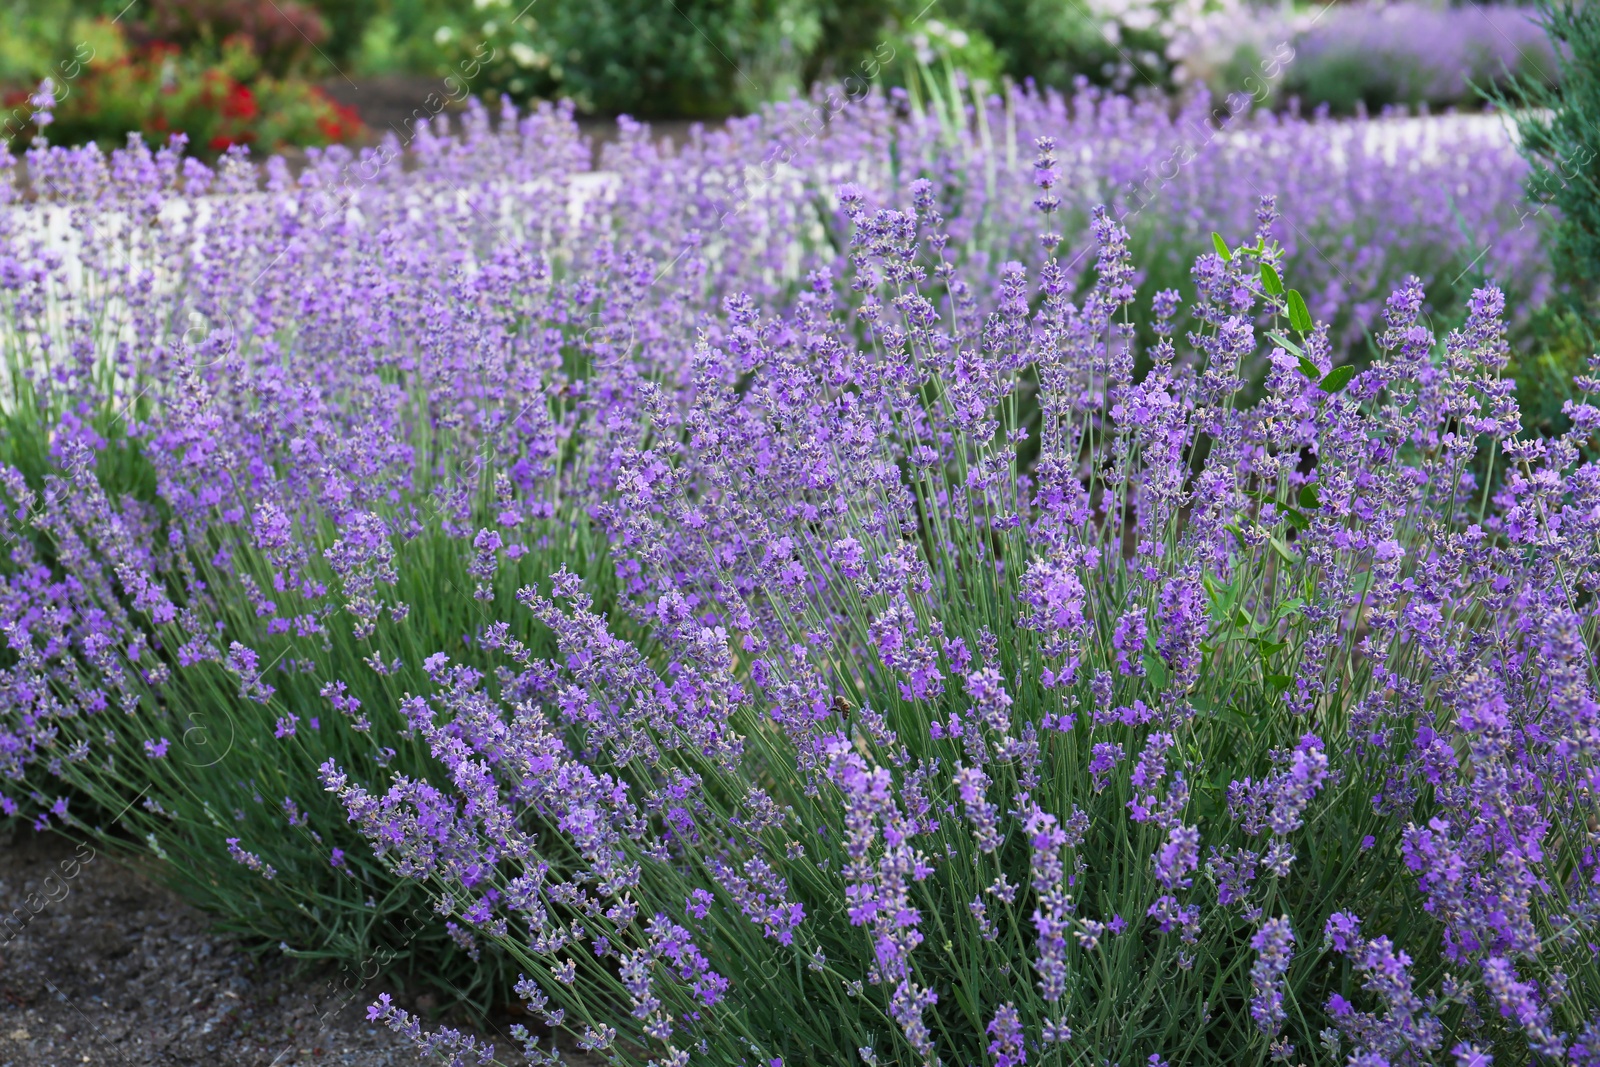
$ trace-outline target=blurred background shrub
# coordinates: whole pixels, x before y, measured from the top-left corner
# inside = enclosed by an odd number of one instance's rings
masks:
[[[1519,403],[1538,418],[1540,431],[1559,434],[1570,426],[1564,407],[1574,375],[1587,373],[1587,357],[1600,347],[1595,324],[1600,305],[1600,8],[1567,0],[1539,0],[1535,12],[1561,50],[1553,54],[1554,78],[1523,75],[1494,96],[1502,107],[1516,111],[1519,146],[1528,163],[1526,216],[1549,216],[1544,232],[1557,287],[1556,298],[1543,310],[1536,334],[1540,342],[1536,355],[1507,371],[1517,376]]]
[[[236,144],[272,151],[351,140],[363,131],[355,112],[334,102],[316,85],[313,63],[327,61],[321,45],[331,40],[330,23],[313,7],[287,0],[150,0],[136,17],[133,10],[94,3],[58,4],[13,0],[10,23],[18,32],[6,36],[0,78],[7,115],[4,135],[14,149],[29,146],[45,125],[52,143],[120,145],[131,132],[162,144],[173,134],[184,134],[192,153],[211,157]],[[29,103],[33,89],[48,77],[56,106],[44,124]]]
[[[126,22],[136,44],[164,46],[188,54],[199,54],[215,60],[224,48],[235,52],[247,50],[266,73],[278,77],[302,71],[310,55],[329,42],[330,24],[315,8],[289,0],[151,0],[142,17]]]
[[[643,117],[714,118],[754,108],[765,99],[802,88],[805,66],[822,39],[820,10],[803,0],[685,0],[675,6],[650,0],[609,0],[605,3],[565,0],[539,5],[516,17],[525,0],[477,0],[442,9],[431,35],[446,69],[477,59],[483,67],[470,88],[476,93],[572,97],[582,111],[604,113],[628,112]]]
[[[1483,104],[1477,90],[1524,79],[1550,85],[1558,69],[1547,37],[1534,9],[1516,6],[1467,4],[1452,6],[1406,1],[1393,3],[1344,3],[1323,7],[1261,9],[1233,5],[1212,9],[1173,34],[1168,50],[1178,83],[1204,88],[1219,99],[1239,90],[1257,96],[1257,102],[1281,107],[1294,99],[1307,110],[1326,105],[1332,114],[1376,113],[1388,107],[1477,108]],[[1262,64],[1275,56],[1283,60],[1270,77],[1262,77]]]
[[[274,77],[264,73],[246,38],[233,37],[224,42],[215,62],[161,43],[139,50],[125,50],[114,58],[97,57],[96,66],[63,96],[48,131],[52,141],[75,144],[95,141],[106,147],[122,142],[134,131],[153,143],[163,142],[173,133],[182,133],[195,153],[210,157],[238,144],[276,151],[291,146],[322,145],[348,140],[362,129],[354,112],[329,100],[319,89],[302,79]]]
[[[951,0],[939,9],[958,23],[982,33],[995,43],[1007,75],[1019,81],[1031,78],[1041,85],[1068,87],[1076,77],[1121,89],[1166,88],[1170,82],[1170,65],[1165,56],[1167,27],[1183,15],[1179,4],[1144,0],[1091,0],[1085,3],[1064,3],[1059,0]]]

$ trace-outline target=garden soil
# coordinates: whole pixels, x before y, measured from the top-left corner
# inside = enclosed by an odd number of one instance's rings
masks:
[[[112,1067],[284,1067],[313,1064],[346,1067],[411,1067],[426,1062],[392,1033],[366,1022],[365,1007],[384,987],[376,986],[340,1004],[317,978],[273,954],[257,958],[226,937],[211,932],[206,918],[161,886],[87,847],[22,828],[9,840],[0,833],[0,1067],[74,1067],[85,1064]],[[505,1064],[522,1062],[504,1032],[488,1034]],[[427,1007],[397,996],[407,1008]]]

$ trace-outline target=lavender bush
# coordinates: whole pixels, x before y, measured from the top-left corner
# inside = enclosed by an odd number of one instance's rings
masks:
[[[481,641],[503,658],[493,675],[437,656],[432,687],[402,709],[455,781],[448,791],[405,779],[373,792],[330,759],[322,777],[395,872],[427,882],[462,936],[518,961],[520,994],[545,1023],[622,1062],[1215,1062],[1597,1062],[1595,786],[1593,463],[1582,458],[1600,410],[1575,401],[1573,433],[1553,443],[1517,440],[1498,290],[1477,292],[1466,325],[1436,346],[1411,283],[1389,300],[1381,359],[1362,373],[1330,367],[1328,336],[1279,278],[1270,203],[1252,243],[1199,258],[1193,271],[1201,329],[1180,349],[1168,330],[1180,297],[1159,294],[1151,372],[1135,379],[1126,232],[1100,215],[1097,286],[1074,305],[1058,265],[1008,269],[1000,311],[974,316],[943,263],[947,236],[929,183],[910,212],[869,211],[851,186],[840,197],[854,224],[850,275],[872,343],[852,344],[827,278],[785,318],[730,300],[727,340],[699,346],[693,397],[657,410],[649,444],[616,458],[616,494],[600,511],[627,582],[627,614],[650,638],[619,637],[570,570],[501,604]],[[371,1013],[466,1062],[485,1053],[457,1034],[422,1036],[416,1019],[385,999]],[[1239,407],[1240,368],[1263,342],[1274,366],[1262,404]],[[1469,471],[1480,440],[1515,469],[1492,497]],[[544,657],[513,636],[509,621],[529,613],[556,635],[558,654]],[[1045,145],[1039,204],[1052,209],[1055,169]]]
[[[5,808],[148,845],[185,888],[237,929],[346,962],[386,952],[394,917],[427,905],[442,921],[405,945],[428,978],[480,1003],[511,984],[542,1021],[629,1062],[1234,1061],[1242,1057],[1416,1062],[1487,1053],[1593,1061],[1595,826],[1591,406],[1573,403],[1574,434],[1549,444],[1518,442],[1498,290],[1482,289],[1442,346],[1423,322],[1424,286],[1405,279],[1386,307],[1374,366],[1355,374],[1289,242],[1309,226],[1369,218],[1288,179],[1320,173],[1327,189],[1495,179],[1448,162],[1487,140],[1470,129],[1424,152],[1393,141],[1356,177],[1345,161],[1297,156],[1324,125],[1270,121],[1214,139],[1138,205],[1117,198],[1186,133],[1170,120],[1111,98],[1013,95],[940,121],[869,97],[808,138],[783,109],[666,153],[632,127],[594,175],[567,113],[474,117],[460,140],[421,132],[412,166],[320,153],[300,177],[228,156],[214,172],[173,152],[35,149],[27,201],[6,208],[3,673]],[[1215,241],[1177,292],[1140,297],[1127,226],[1088,205],[1109,198],[1127,223]],[[1447,236],[1327,250],[1350,302]],[[1204,182],[1231,174],[1306,200],[1297,222],[1238,191],[1215,197],[1225,241],[1200,230]],[[1459,206],[1469,225],[1501,226],[1511,207],[1486,196]],[[1491,260],[1539,286],[1509,228]],[[374,1013],[436,1045],[460,1046],[385,1003]]]

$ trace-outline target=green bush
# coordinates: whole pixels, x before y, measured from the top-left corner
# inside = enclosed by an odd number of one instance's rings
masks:
[[[1094,83],[1128,89],[1170,86],[1171,67],[1165,56],[1167,42],[1162,21],[1140,30],[1108,22],[1081,3],[1065,3],[1060,0],[950,0],[938,9],[946,17],[977,31],[995,43],[1006,73],[1019,82],[1031,77],[1037,84],[1065,88],[1081,75]]]
[[[1539,0],[1538,7],[1554,48],[1558,70],[1555,84],[1523,76],[1506,91],[1495,89],[1484,94],[1503,107],[1516,107],[1519,147],[1531,166],[1527,182],[1529,202],[1522,210],[1525,225],[1548,213],[1545,231],[1559,292],[1557,298],[1539,314],[1535,324],[1536,354],[1507,368],[1517,381],[1519,401],[1529,427],[1548,436],[1566,431],[1570,423],[1562,408],[1575,376],[1585,372],[1588,356],[1596,350],[1595,314],[1600,296],[1600,81],[1600,10],[1568,0]]]
[[[0,86],[8,90],[33,89],[45,78],[62,79],[62,64],[69,64],[82,53],[78,46],[87,40],[93,46],[103,35],[97,29],[98,20],[114,18],[120,6],[107,2],[63,2],[59,0],[0,0],[0,18],[4,19],[5,30],[0,35]]]
[[[331,60],[343,62],[354,56],[361,47],[367,29],[384,8],[380,0],[312,0],[312,5],[328,24],[329,38],[321,47]]]
[[[1528,180],[1532,215],[1554,208],[1554,223],[1548,228],[1555,274],[1575,307],[1591,313],[1600,294],[1600,8],[1567,0],[1539,0],[1538,6],[1555,49],[1559,71],[1555,87],[1528,78],[1520,79],[1510,93],[1491,94],[1499,103],[1519,105],[1517,124],[1521,149],[1532,167]]]
[[[1563,408],[1572,395],[1574,377],[1587,373],[1588,358],[1595,350],[1592,328],[1576,310],[1558,302],[1540,310],[1534,317],[1530,330],[1531,340],[1524,353],[1515,354],[1505,370],[1506,376],[1515,380],[1517,401],[1526,431],[1545,437],[1553,437],[1567,432],[1572,426]]]
[[[524,11],[512,0],[487,0],[443,14],[425,35],[437,48],[435,64],[442,71],[474,70],[468,91],[491,96],[506,93],[515,98],[569,96],[583,112],[657,117],[712,118],[750,111],[763,102],[803,91],[814,77],[841,77],[880,43],[902,6],[899,0],[873,0],[860,4],[816,4],[801,0],[683,0],[673,5],[650,0],[553,0]],[[393,55],[398,46],[398,17],[394,28],[369,38],[373,53]]]
[[[1374,63],[1370,55],[1354,51],[1337,51],[1312,62],[1305,62],[1289,68],[1287,93],[1312,106],[1326,104],[1334,114],[1349,115],[1363,109],[1375,114],[1392,105],[1415,106],[1425,102],[1409,87],[1421,81],[1422,71],[1413,57],[1385,56],[1386,63]]]

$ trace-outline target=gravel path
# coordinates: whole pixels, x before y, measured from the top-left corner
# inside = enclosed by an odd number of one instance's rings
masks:
[[[202,1065],[209,1067],[287,1067],[293,1063],[353,1067],[411,1067],[425,1062],[387,1030],[373,1028],[365,1019],[365,1006],[384,988],[376,985],[343,1002],[305,990],[320,984],[314,975],[298,975],[283,958],[258,960],[210,930],[207,919],[167,891],[95,850],[23,828],[10,841],[0,833],[0,1067],[68,1067],[85,1064],[127,1067]],[[520,1061],[503,1037],[495,1041],[504,1062]]]

